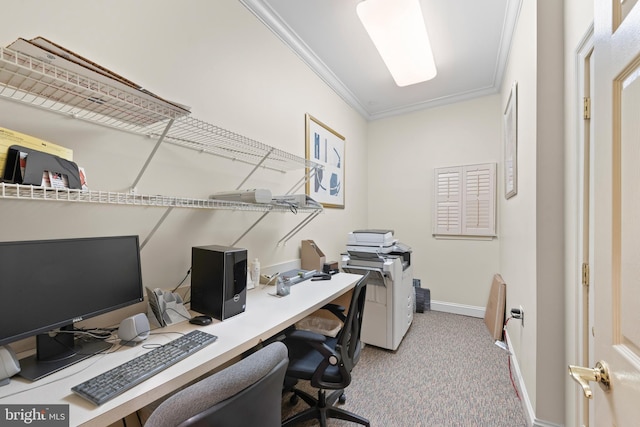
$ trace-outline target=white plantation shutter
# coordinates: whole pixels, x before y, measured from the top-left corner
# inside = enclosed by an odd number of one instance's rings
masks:
[[[433,233],[437,235],[481,236],[495,236],[495,196],[496,192],[495,171],[496,167],[495,163],[443,168],[436,169],[434,178],[435,184],[434,222]]]
[[[470,235],[481,235],[483,236],[495,234],[495,200],[494,196],[496,192],[495,187],[495,164],[482,164],[484,165],[463,166],[463,172],[465,183],[465,187],[463,195],[464,217],[464,221],[463,234]]]
[[[434,234],[461,234],[462,226],[462,217],[461,213],[462,199],[462,193],[461,189],[462,183],[461,169],[458,167],[436,169],[434,178],[436,199],[434,221]]]

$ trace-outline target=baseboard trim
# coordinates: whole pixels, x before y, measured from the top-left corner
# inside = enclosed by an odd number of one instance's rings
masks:
[[[463,315],[467,316],[480,318],[484,318],[485,312],[485,308],[481,307],[465,305],[453,303],[438,301],[431,301],[430,306],[431,310],[450,313]]]
[[[535,427],[563,427],[560,425],[543,420],[537,419],[530,399],[527,392],[516,355],[512,351],[510,356],[511,362],[512,371],[520,396],[528,426]],[[507,329],[505,332],[506,341],[509,349],[513,348],[512,347],[508,331]]]
[[[537,419],[533,421],[532,427],[564,427],[561,425]]]
[[[510,355],[511,361],[512,373],[514,377],[514,381],[518,389],[526,418],[527,418],[527,425],[532,426],[538,426],[534,424],[535,418],[535,414],[526,388],[524,382],[519,365],[516,355],[512,351]],[[511,349],[512,347],[511,341],[509,335],[508,330],[505,330],[505,337],[508,348]]]

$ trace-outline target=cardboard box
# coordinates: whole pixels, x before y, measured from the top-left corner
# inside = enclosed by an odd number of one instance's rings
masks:
[[[500,274],[494,274],[489,297],[485,313],[484,321],[494,340],[502,340],[503,330],[505,319],[506,291],[506,284]]]
[[[336,337],[342,326],[342,323],[336,319],[329,319],[322,317],[308,316],[295,324],[297,329],[305,330],[314,332],[331,337]]]
[[[302,240],[301,249],[301,268],[304,270],[315,270],[319,272],[323,272],[323,266],[326,260],[326,258],[324,254],[315,243],[313,240]]]

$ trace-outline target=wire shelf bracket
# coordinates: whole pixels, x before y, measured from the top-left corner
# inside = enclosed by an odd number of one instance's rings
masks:
[[[318,209],[317,211],[311,213],[302,221],[297,225],[288,233],[282,238],[278,241],[277,246],[284,245],[296,234],[305,227],[323,211]]]

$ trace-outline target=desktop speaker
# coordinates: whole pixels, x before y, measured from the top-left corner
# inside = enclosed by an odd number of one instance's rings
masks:
[[[191,295],[191,309],[197,312],[211,316],[219,320],[223,320],[243,312],[246,306],[247,256],[246,249],[235,248],[215,245],[192,248]]]
[[[117,335],[121,339],[121,344],[132,346],[148,338],[150,331],[150,325],[146,315],[142,313],[135,314],[137,315],[126,318],[120,323]]]
[[[12,349],[10,347],[0,346],[0,386],[9,384],[11,377],[21,371],[20,366],[16,356]]]

